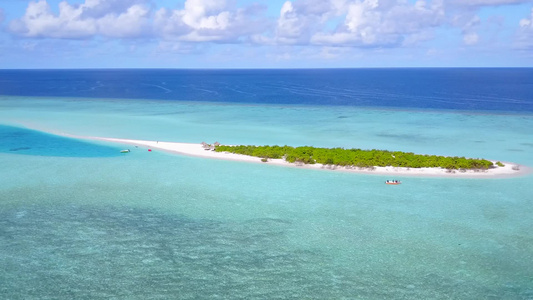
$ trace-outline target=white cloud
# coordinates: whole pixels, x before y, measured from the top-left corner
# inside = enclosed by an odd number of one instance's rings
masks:
[[[96,37],[104,37],[110,40],[117,38],[150,38],[159,43],[159,52],[192,52],[205,49],[194,45],[205,43],[231,44],[247,42],[253,44],[294,47],[311,45],[324,50],[323,57],[333,57],[339,54],[334,48],[342,47],[363,48],[416,47],[433,39],[439,39],[442,32],[446,32],[446,37],[470,46],[497,40],[501,37],[493,33],[498,28],[488,26],[488,19],[481,20],[476,14],[483,7],[526,3],[532,0],[316,0],[286,0],[279,8],[279,17],[268,19],[266,6],[257,4],[238,6],[238,0],[184,0],[181,7],[161,7],[156,10],[154,0],[63,0],[55,9],[46,0],[29,1],[25,14],[19,18],[9,22],[8,29],[12,34],[29,38],[70,39],[90,39]],[[522,20],[518,39],[523,48],[532,43],[532,16]],[[0,8],[0,23],[2,20],[2,12]]]
[[[509,5],[526,3],[530,3],[532,1],[530,0],[451,0],[450,3],[451,4],[459,6],[494,6]]]
[[[248,37],[253,34],[263,32],[265,27],[265,20],[254,19],[263,8],[258,6],[253,6],[242,8],[237,8],[223,0],[187,0],[184,5],[183,9],[170,10],[165,8],[162,8],[156,12],[154,19],[155,31],[160,33],[164,38],[195,42],[213,41],[218,42],[235,42],[242,38]]]
[[[131,7],[140,4],[146,4],[149,2],[146,0],[85,0],[85,4],[81,5],[83,8],[83,18],[93,18],[98,19],[110,14],[120,14],[126,11]]]
[[[185,3],[185,7],[182,12],[183,14],[182,19],[184,23],[193,29],[199,30],[203,29],[220,30],[224,30],[228,28],[231,18],[233,18],[232,13],[226,10],[226,1],[206,0],[187,0]]]
[[[133,37],[141,35],[148,22],[148,18],[149,10],[141,4],[125,5],[126,1],[120,0],[86,0],[84,4],[76,5],[72,5],[65,1],[59,2],[59,14],[54,14],[46,0],[40,0],[37,2],[29,2],[25,15],[18,19],[11,22],[9,28],[13,33],[28,37],[59,38],[73,39],[88,38],[98,35],[113,37]]]
[[[280,11],[280,15],[277,21],[274,42],[282,44],[308,44],[313,35],[323,29],[331,19],[344,15],[346,6],[345,0],[332,0],[328,1],[318,0],[305,0],[301,1],[286,1],[283,5]]]
[[[42,0],[38,2],[30,2],[25,14],[17,25],[18,28],[22,29],[25,36],[32,37],[74,38],[80,38],[90,36],[96,33],[96,27],[93,21],[89,19],[85,19],[81,18],[82,8],[76,8],[65,2],[59,3],[59,15],[54,15],[50,7],[46,1]]]
[[[280,16],[277,21],[276,36],[277,41],[282,43],[293,44],[304,42],[304,43],[309,39],[310,27],[311,22],[309,21],[314,17],[304,16],[300,15],[296,10],[293,5],[292,1],[286,1],[283,5],[280,11]]]
[[[492,27],[487,22],[498,16],[491,16],[486,20],[481,20],[477,13],[483,7],[521,4],[531,2],[531,0],[422,0],[415,1],[395,0],[291,0],[284,3],[277,22],[276,38],[271,40],[257,39],[264,42],[273,41],[279,44],[285,44],[360,47],[398,47],[407,46],[411,47],[433,39],[440,38],[437,29],[444,29],[453,34],[449,26],[460,29],[460,35],[456,34],[456,39],[470,46],[477,45],[482,42],[498,42],[498,35],[496,31],[501,32],[501,28]]]
[[[294,8],[292,2],[288,1],[283,4],[280,12],[280,16],[278,20],[278,27],[277,29],[279,38],[285,38],[285,37],[293,39],[298,38],[301,34],[301,30],[303,26],[301,24],[304,22],[299,22],[298,16],[294,12]]]
[[[148,16],[150,11],[145,7],[141,5],[133,5],[124,12],[119,14],[108,14],[97,20],[98,27],[101,34],[105,36],[116,37],[133,37],[141,35],[148,30],[149,22]]]
[[[323,16],[331,12],[331,7],[318,6],[310,0],[308,1],[286,1],[281,8],[279,17],[277,21],[275,35],[275,42],[283,44],[307,44],[314,31],[318,30],[323,23]],[[327,3],[330,1],[323,1],[322,3]],[[314,8],[314,10],[310,10],[310,8]]]
[[[476,45],[479,41],[479,37],[477,33],[473,32],[472,33],[468,33],[463,36],[463,42],[467,45]]]
[[[533,30],[533,7],[531,10],[531,15],[529,16],[529,20],[528,18],[522,19],[520,20],[519,24],[521,28],[521,29],[526,30]]]
[[[515,46],[520,49],[527,50],[533,50],[533,7],[531,10],[530,16],[526,18],[520,20],[519,25],[519,29]]]
[[[422,0],[412,3],[402,0],[359,0],[355,1],[341,0],[333,0],[323,1],[318,5],[316,0],[296,0],[285,2],[278,18],[277,37],[280,42],[291,43],[309,43],[318,45],[374,47],[392,45],[401,45],[403,41],[408,39],[411,44],[421,40],[420,37],[428,37],[433,35],[425,32],[442,24],[444,20],[444,10],[441,0],[436,0],[429,3]],[[416,39],[410,36],[419,36]]]
[[[481,20],[478,15],[464,14],[462,15],[456,15],[452,20],[452,24],[456,26],[461,28],[461,32],[463,37],[464,44],[469,46],[476,45],[479,41],[479,36],[477,32],[481,24]]]
[[[446,10],[448,15],[449,25],[461,29],[462,41],[465,46],[473,46],[482,44],[487,49],[497,45],[501,43],[499,34],[501,33],[504,22],[504,16],[492,15],[483,20],[478,16],[479,11],[485,7],[495,7],[509,5],[517,5],[531,2],[531,0],[471,0],[467,1],[461,0],[450,0],[446,2]]]
[[[154,18],[154,25],[157,31],[163,36],[168,35],[181,35],[189,32],[189,28],[182,20],[183,14],[178,10],[169,10],[165,8],[162,8],[156,12]]]

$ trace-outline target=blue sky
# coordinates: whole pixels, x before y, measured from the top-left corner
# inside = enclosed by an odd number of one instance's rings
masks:
[[[174,1],[152,0],[1,0],[0,5],[0,68],[292,68],[391,67],[533,67],[533,0],[271,0],[190,0]]]

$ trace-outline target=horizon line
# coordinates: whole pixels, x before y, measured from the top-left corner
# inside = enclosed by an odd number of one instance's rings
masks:
[[[258,68],[248,67],[239,67],[229,68],[223,67],[219,68],[215,67],[207,68],[203,67],[193,68],[195,67],[171,68],[147,67],[105,67],[83,68],[8,68],[0,68],[0,71],[4,71],[45,70],[116,70],[354,70],[361,69],[359,70],[370,69],[533,69],[533,67],[513,66],[452,66],[448,67],[436,66],[430,67],[429,65],[424,67],[297,67],[293,68],[289,67],[286,68],[282,67],[272,68],[262,67]]]

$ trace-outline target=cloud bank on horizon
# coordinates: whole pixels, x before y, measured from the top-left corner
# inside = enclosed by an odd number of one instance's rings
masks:
[[[203,0],[170,1],[154,0],[39,0],[30,2],[18,1],[18,5],[6,6],[0,3],[0,24],[4,29],[0,36],[0,67],[173,67],[343,67],[400,66],[533,66],[533,0],[293,0],[289,1]]]

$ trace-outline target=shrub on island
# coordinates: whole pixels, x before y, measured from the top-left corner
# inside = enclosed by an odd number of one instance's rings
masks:
[[[480,169],[485,170],[494,167],[492,162],[484,159],[476,159],[461,157],[451,157],[431,155],[423,155],[398,151],[349,149],[339,148],[319,148],[308,146],[297,147],[285,146],[249,146],[241,145],[237,146],[219,145],[215,147],[215,151],[220,152],[227,152],[263,158],[264,160],[284,158],[287,162],[294,163],[333,165],[350,167],[367,168],[377,166],[386,167],[384,166],[415,168],[442,168],[451,170],[468,169]]]

